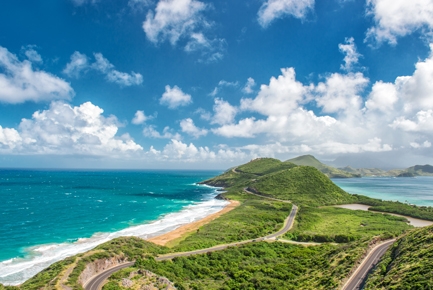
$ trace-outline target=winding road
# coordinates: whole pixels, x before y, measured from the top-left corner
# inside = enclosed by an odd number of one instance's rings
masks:
[[[364,259],[356,271],[355,271],[342,288],[342,290],[355,290],[359,289],[365,280],[366,277],[370,270],[379,262],[380,258],[384,255],[387,250],[395,241],[395,239],[392,239],[380,244],[371,250],[371,251]]]
[[[292,209],[288,217],[285,219],[283,227],[278,231],[263,237],[226,244],[215,246],[214,247],[197,250],[186,252],[170,253],[172,254],[161,255],[155,258],[156,261],[160,261],[169,260],[178,257],[183,257],[200,254],[223,250],[229,247],[233,247],[249,243],[258,242],[268,240],[273,240],[289,231],[292,227],[298,210],[297,206],[293,204]],[[115,272],[128,267],[132,266],[135,262],[128,262],[106,270],[96,275],[89,280],[84,286],[84,290],[97,290],[101,289],[106,280],[109,276]],[[272,198],[264,196],[258,195],[258,196],[265,198],[276,200]],[[252,194],[257,195],[251,192],[246,189],[243,189],[248,193]],[[290,203],[290,201],[278,200],[283,202]]]

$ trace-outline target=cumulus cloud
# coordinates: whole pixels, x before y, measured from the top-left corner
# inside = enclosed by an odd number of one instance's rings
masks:
[[[78,78],[81,72],[89,68],[88,57],[84,54],[79,53],[81,52],[76,51],[71,55],[70,60],[70,62],[68,63],[63,71],[63,73],[64,73],[70,77],[74,77]]]
[[[36,46],[34,45],[28,45],[26,46],[21,48],[21,49],[24,53],[30,62],[35,63],[43,63],[43,60],[40,54],[35,50]]]
[[[232,123],[238,111],[238,109],[222,99],[217,98],[216,97],[214,107],[213,105],[214,116],[212,117],[211,124],[216,124],[223,125]]]
[[[78,77],[82,71],[95,70],[105,75],[106,79],[110,82],[118,84],[122,86],[127,86],[138,85],[142,83],[143,79],[141,74],[133,72],[129,73],[121,72],[115,69],[115,66],[108,61],[101,53],[94,53],[95,62],[90,64],[86,55],[76,51],[71,56],[71,60],[66,66],[63,72],[70,77]]]
[[[379,43],[386,42],[393,44],[397,44],[397,38],[413,33],[415,31],[421,31],[424,35],[433,32],[433,2],[429,0],[397,1],[390,0],[367,0],[367,14],[372,15],[376,25],[368,29],[366,40],[374,40]]]
[[[345,75],[343,74],[335,73],[327,77],[325,82],[322,82],[317,85],[315,89],[317,105],[322,108],[323,112],[327,113],[348,112],[352,113],[358,111],[362,104],[362,98],[360,94],[368,83],[370,81],[361,73],[350,73]]]
[[[2,102],[15,104],[30,101],[38,102],[43,101],[58,100],[62,99],[67,100],[71,99],[74,95],[74,91],[68,82],[47,72],[39,70],[33,68],[31,62],[27,60],[20,61],[17,56],[11,53],[5,48],[0,46],[0,68],[2,72],[0,74],[0,101]]]
[[[49,109],[35,112],[30,119],[23,119],[19,125],[18,130],[9,128],[0,128],[0,139],[1,151],[10,153],[21,154],[46,154],[69,155],[74,154],[78,155],[97,156],[123,156],[132,153],[142,151],[142,147],[134,142],[128,135],[117,136],[119,124],[116,117],[112,116],[106,117],[103,116],[103,110],[89,102],[74,107],[66,103],[60,102],[52,102]]]
[[[339,44],[339,50],[345,55],[344,60],[345,65],[341,65],[341,69],[345,70],[346,71],[352,71],[353,67],[353,66],[357,64],[359,59],[362,55],[357,52],[356,46],[354,42],[354,38],[352,37],[350,38],[346,38],[345,40],[345,44]]]
[[[272,115],[286,115],[298,107],[300,102],[302,102],[306,89],[301,82],[296,81],[295,72],[294,68],[286,68],[281,70],[282,74],[278,78],[272,77],[270,81],[269,85],[262,85],[258,94],[254,99],[248,98],[241,99],[241,109],[255,111],[267,116]]]
[[[200,138],[198,137],[203,136],[207,135],[208,131],[205,129],[203,129],[196,127],[192,119],[190,118],[186,118],[188,119],[181,120],[180,125],[182,132],[183,132],[195,137],[196,138]]]
[[[148,40],[156,44],[168,41],[174,46],[181,40],[186,41],[184,50],[188,52],[200,51],[201,55],[200,61],[207,62],[216,62],[223,58],[223,54],[226,44],[224,39],[214,38],[210,38],[205,35],[205,31],[209,29],[213,24],[204,17],[203,12],[209,8],[209,5],[196,0],[159,0],[154,11],[149,11],[143,24],[143,29]]]
[[[147,137],[158,139],[171,139],[180,140],[181,138],[180,134],[176,133],[174,133],[172,129],[170,127],[166,126],[161,133],[157,131],[155,126],[153,125],[148,125],[150,126],[146,126],[143,130],[143,135]]]
[[[259,24],[263,27],[267,27],[273,20],[280,18],[287,15],[292,15],[293,17],[301,19],[305,17],[308,12],[314,8],[315,0],[268,0],[262,4],[258,13],[258,20]]]
[[[191,102],[192,104],[192,99],[191,95],[185,93],[177,86],[175,85],[172,89],[168,84],[165,88],[165,91],[162,96],[160,100],[160,104],[167,105],[170,109],[174,109],[181,106],[185,106],[190,104]]]
[[[153,119],[153,116],[146,116],[142,110],[137,110],[135,114],[133,119],[132,120],[132,124],[138,125],[142,124],[151,119]]]
[[[250,77],[251,78],[248,78],[246,83],[242,90],[244,93],[249,94],[254,93],[253,88],[256,84],[254,79]]]

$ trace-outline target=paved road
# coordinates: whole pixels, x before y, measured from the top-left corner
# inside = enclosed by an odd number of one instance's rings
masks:
[[[287,200],[283,200],[275,198],[270,197],[263,195],[258,194],[248,190],[248,188],[244,188],[244,191],[248,193],[259,197],[268,199],[276,201],[278,201],[286,203],[292,203],[291,201]]]
[[[210,252],[219,251],[227,248],[249,243],[256,242],[264,241],[269,239],[273,239],[284,234],[290,230],[293,225],[294,220],[298,209],[296,205],[293,205],[291,212],[286,219],[282,228],[277,232],[266,236],[253,239],[236,242],[228,244],[220,245],[214,247],[203,249],[186,252],[173,253],[165,255],[158,256],[155,260],[160,261],[172,259],[176,257],[182,257],[194,255],[199,254],[204,254]]]
[[[228,244],[220,245],[214,247],[203,249],[186,252],[172,253],[173,254],[162,255],[155,258],[156,261],[160,261],[172,259],[176,257],[182,257],[194,255],[199,254],[204,254],[210,252],[219,251],[227,248],[249,243],[262,241],[269,240],[273,240],[289,231],[292,227],[297,213],[298,207],[293,204],[292,209],[289,215],[286,219],[283,226],[280,230],[275,233],[262,237],[257,238]],[[85,290],[97,290],[101,289],[105,281],[110,275],[119,270],[128,267],[132,266],[135,262],[130,262],[128,263],[122,264],[102,272],[95,276],[88,282],[84,286]],[[244,189],[247,193],[259,196],[263,198],[285,202],[288,203],[292,203],[289,201],[281,200],[265,196],[259,195],[249,191],[246,188]]]
[[[89,281],[84,285],[84,289],[87,290],[97,290],[101,289],[106,279],[112,274],[124,268],[130,267],[130,266],[134,265],[134,262],[130,262],[122,264],[109,269],[95,276]]]
[[[386,251],[395,241],[395,239],[385,242],[375,247],[366,257],[358,268],[352,275],[343,287],[342,290],[355,290],[359,289],[366,277],[368,273],[372,268],[375,265],[379,262],[380,258],[384,255]]]

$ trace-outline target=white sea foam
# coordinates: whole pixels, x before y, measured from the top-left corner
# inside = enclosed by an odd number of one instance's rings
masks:
[[[168,214],[151,223],[134,226],[112,233],[97,233],[89,238],[80,238],[72,243],[49,244],[36,246],[27,249],[28,255],[24,258],[15,258],[0,262],[0,283],[7,285],[19,285],[47,267],[53,263],[74,255],[87,251],[103,243],[115,238],[123,236],[135,236],[144,238],[148,238],[159,235],[172,230],[180,226],[203,218],[220,210],[228,204],[228,201],[214,199],[215,194],[211,194],[210,199],[202,202],[186,206],[179,212]]]

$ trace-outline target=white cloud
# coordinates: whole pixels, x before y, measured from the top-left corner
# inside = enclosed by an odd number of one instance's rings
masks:
[[[345,70],[346,71],[352,71],[353,67],[353,66],[357,64],[359,59],[362,55],[358,53],[354,42],[354,38],[352,37],[350,38],[346,38],[345,40],[345,44],[339,44],[339,50],[344,54],[345,54],[344,60],[345,64],[341,65],[341,69]]]
[[[81,72],[89,67],[88,58],[85,54],[81,54],[80,52],[76,51],[71,55],[70,60],[70,62],[68,63],[63,71],[63,73],[64,73],[70,77],[74,77],[78,78]]]
[[[36,70],[32,67],[32,63],[28,60],[20,61],[17,56],[11,53],[5,48],[0,46],[0,69],[4,72],[0,74],[0,101],[3,102],[16,104],[28,101],[35,101],[33,102],[56,100],[64,99],[69,100],[75,95],[71,85],[62,79],[47,72]]]
[[[303,84],[295,80],[295,70],[292,68],[286,68],[281,70],[282,74],[278,78],[272,77],[270,81],[269,85],[261,85],[260,90],[256,98],[252,99],[248,98],[241,100],[241,109],[255,111],[267,116],[272,115],[285,115],[296,109],[303,100],[306,89]]]
[[[82,105],[74,107],[68,104],[61,102],[52,102],[48,110],[38,111],[34,113],[31,119],[23,119],[19,125],[18,130],[6,128],[0,130],[0,141],[3,152],[19,154],[48,154],[67,155],[74,154],[78,155],[103,156],[122,156],[142,151],[142,147],[134,142],[128,135],[116,136],[119,127],[117,118],[113,116],[106,117],[102,116],[103,110],[89,102],[83,103]]]
[[[398,101],[397,90],[394,84],[389,83],[385,83],[380,80],[373,85],[372,90],[365,104],[365,107],[370,110],[378,110],[384,113],[390,113],[394,111],[394,104]]]
[[[211,124],[217,124],[222,125],[229,124],[233,122],[238,110],[236,107],[230,105],[228,102],[218,98],[215,98],[215,103],[213,107],[214,112],[214,116],[212,117]]]
[[[167,105],[170,109],[174,109],[180,106],[184,106],[188,105],[192,103],[192,99],[191,95],[184,93],[178,86],[174,86],[172,89],[168,84],[165,88],[165,91],[162,96],[160,100],[160,104]]]
[[[132,124],[139,125],[144,123],[149,120],[153,118],[153,116],[146,116],[142,110],[137,110],[133,119],[132,120]]]
[[[281,18],[286,15],[292,15],[293,17],[301,19],[305,17],[309,10],[313,10],[315,1],[313,0],[267,0],[260,8],[258,15],[258,20],[259,24],[263,27],[267,27],[272,21],[276,19]]]
[[[68,63],[63,71],[66,74],[71,77],[78,77],[81,71],[92,69],[98,71],[103,74],[105,74],[106,78],[109,82],[116,83],[122,86],[140,85],[143,81],[142,75],[138,73],[132,72],[130,74],[123,72],[118,71],[114,69],[114,65],[109,62],[101,53],[94,53],[95,63],[89,64],[87,56],[76,51],[71,56],[71,61]]]
[[[430,148],[432,144],[430,144],[432,143],[426,140],[422,143],[412,142],[410,144],[411,147],[416,149],[421,148]]]
[[[100,1],[98,0],[71,0],[75,6],[81,6],[87,4],[95,4]]]
[[[172,129],[170,127],[166,126],[163,130],[162,134],[157,131],[153,125],[149,125],[151,126],[146,126],[143,130],[143,135],[147,137],[158,139],[173,139],[180,140],[181,138],[180,134],[176,133],[174,133]]]
[[[208,131],[205,129],[201,129],[195,126],[195,125],[192,119],[190,118],[186,118],[188,119],[181,120],[180,125],[182,132],[186,133],[195,137],[196,138],[200,138],[198,137],[203,136],[207,135]]]
[[[194,52],[199,51],[201,55],[199,62],[203,62],[207,63],[216,62],[222,59],[226,44],[225,39],[215,38],[211,38],[205,35],[205,31],[210,29],[213,25],[204,17],[203,12],[211,6],[196,0],[160,0],[157,4],[154,12],[149,11],[143,24],[143,29],[148,40],[156,44],[162,43],[166,41],[170,42],[174,46],[180,41],[187,41],[183,49],[187,52]]]
[[[35,63],[43,63],[43,60],[40,54],[34,49],[37,46],[33,45],[28,45],[26,46],[21,48],[24,53],[30,62]]]
[[[390,126],[395,129],[400,129],[404,131],[421,132],[429,133],[433,135],[433,110],[428,110],[426,111],[422,110],[417,112],[415,116],[409,119],[405,117],[398,117]]]
[[[362,104],[362,98],[360,94],[368,83],[370,81],[361,73],[350,73],[345,75],[337,73],[335,73],[326,78],[326,82],[322,82],[317,85],[314,92],[317,94],[316,101],[318,106],[322,108],[323,112],[327,113],[348,112],[352,113],[359,110]]]
[[[144,9],[148,7],[154,3],[154,1],[152,0],[129,0],[128,2],[128,6],[135,10],[140,11],[140,12]]]
[[[371,27],[367,32],[367,39],[373,39],[379,43],[386,42],[393,44],[397,44],[397,38],[413,33],[415,31],[420,31],[425,34],[431,33],[433,30],[433,2],[429,0],[397,1],[393,0],[367,0],[367,13],[373,16],[375,26]]]
[[[245,93],[250,94],[254,92],[253,89],[253,88],[256,84],[254,79],[250,77],[247,80],[246,84],[245,85],[242,90]]]
[[[143,24],[143,28],[149,40],[155,43],[162,42],[168,40],[173,46],[182,37],[188,37],[193,34],[196,28],[205,24],[205,21],[201,13],[207,8],[207,5],[202,2],[194,0],[160,0],[155,9],[155,13],[149,11]]]

